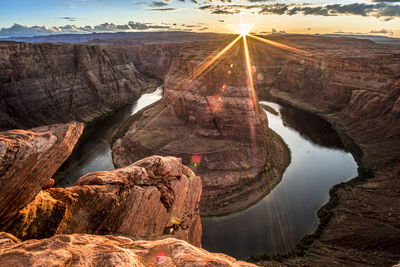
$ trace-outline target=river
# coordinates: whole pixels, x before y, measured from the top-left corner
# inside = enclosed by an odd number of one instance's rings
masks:
[[[280,183],[265,197],[259,202],[243,211],[225,216],[202,218],[203,233],[202,240],[203,248],[212,252],[221,252],[240,259],[245,259],[252,255],[265,253],[270,254],[289,252],[299,240],[305,235],[313,232],[317,228],[319,221],[315,212],[328,201],[330,188],[337,184],[357,176],[357,164],[351,154],[345,151],[341,140],[328,122],[314,115],[292,107],[264,101],[259,102],[279,111],[279,115],[275,115],[267,111],[269,127],[279,134],[287,144],[291,152],[291,162],[286,170]]]
[[[125,107],[104,119],[98,122],[87,130],[79,141],[74,150],[70,156],[60,169],[57,175],[55,187],[67,187],[72,185],[82,176],[88,173],[96,171],[107,171],[115,169],[112,161],[111,152],[111,148],[107,138],[111,131],[117,127],[121,122],[145,107],[154,103],[162,98],[162,86],[159,86],[154,92],[142,95],[134,104]]]
[[[202,242],[203,248],[213,252],[221,252],[240,259],[244,259],[254,254],[263,253],[275,254],[289,251],[304,235],[314,232],[319,222],[316,213],[321,206],[328,201],[330,188],[336,184],[349,180],[357,175],[357,165],[351,154],[345,150],[338,136],[329,123],[314,115],[286,105],[262,101],[260,103],[265,104],[280,112],[278,116],[267,112],[270,128],[277,132],[287,144],[291,152],[291,162],[286,170],[280,183],[265,197],[257,203],[243,211],[225,216],[202,218],[203,231]],[[160,86],[155,92],[144,95],[132,105],[125,108],[97,123],[85,133],[69,158],[58,173],[55,187],[66,187],[74,184],[79,177],[94,171],[113,170],[110,145],[107,141],[107,137],[122,121],[143,108],[161,99],[162,91]]]

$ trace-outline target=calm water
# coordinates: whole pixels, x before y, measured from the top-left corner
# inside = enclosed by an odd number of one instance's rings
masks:
[[[133,105],[125,107],[104,120],[100,121],[88,130],[81,139],[71,155],[61,168],[65,174],[57,179],[55,187],[67,187],[72,185],[82,176],[88,173],[96,171],[106,171],[115,169],[112,161],[110,145],[106,139],[107,134],[113,129],[115,129],[120,122],[134,114],[145,107],[161,99],[162,95],[162,88],[158,86],[157,90],[152,93],[142,95]]]
[[[243,259],[257,253],[281,253],[289,250],[305,235],[314,231],[319,223],[316,213],[321,206],[328,201],[330,188],[334,185],[357,176],[357,165],[351,154],[345,151],[341,142],[335,131],[331,128],[330,124],[316,116],[294,108],[273,103],[260,101],[280,112],[279,116],[268,113],[269,126],[281,136],[290,148],[292,160],[281,181],[265,198],[246,210],[226,216],[202,218],[203,231],[202,244],[204,249],[214,252],[222,252],[237,258]]]
[[[267,252],[272,254],[289,250],[305,235],[315,230],[318,224],[316,212],[328,199],[329,189],[334,185],[347,180],[357,175],[357,165],[350,153],[344,151],[342,143],[336,133],[327,122],[313,115],[291,107],[262,101],[280,112],[279,116],[268,113],[269,126],[281,136],[290,148],[292,161],[285,172],[281,182],[263,199],[248,209],[228,216],[202,218],[203,230],[202,244],[205,249],[214,252],[222,252],[237,258],[244,259],[254,254]],[[155,92],[143,95],[136,103],[117,112],[89,129],[83,136],[70,157],[62,167],[64,176],[56,182],[57,187],[66,187],[75,183],[78,178],[90,172],[114,169],[111,156],[111,149],[106,137],[121,121],[145,107],[162,98],[162,89],[158,88]]]

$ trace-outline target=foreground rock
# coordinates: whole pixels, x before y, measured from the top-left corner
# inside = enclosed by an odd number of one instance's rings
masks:
[[[29,130],[13,130],[0,132],[0,229],[8,226],[10,221],[18,212],[22,208],[32,201],[42,188],[51,185],[51,177],[68,157],[71,153],[83,130],[83,124],[74,122],[67,124],[59,124],[40,127]]]
[[[203,191],[200,208],[202,215],[216,215],[230,213],[245,208],[259,200],[277,184],[288,161],[288,153],[282,140],[268,129],[267,117],[263,111],[259,112],[258,106],[248,88],[245,68],[239,46],[212,70],[192,81],[193,74],[203,57],[203,51],[191,51],[175,60],[171,70],[165,79],[163,101],[157,105],[143,112],[140,118],[134,116],[126,122],[120,128],[112,148],[114,165],[118,167],[124,167],[139,159],[153,154],[172,155],[182,158],[184,164],[189,165],[203,180]]]
[[[140,73],[136,68],[126,51],[119,49],[89,45],[53,44],[40,43],[34,44],[22,43],[0,42],[0,129],[26,128],[57,123],[63,123],[75,120],[86,123],[90,123],[135,100],[148,88],[155,87],[155,81]]]
[[[119,236],[73,235],[58,235],[47,239],[39,240],[30,240],[23,242],[4,232],[0,234],[0,266],[13,266],[17,267],[28,266],[172,266],[250,266],[256,266],[245,262],[238,261],[228,256],[221,254],[210,253],[202,249],[193,246],[184,241],[171,238],[155,241],[134,241],[130,238]]]
[[[201,246],[201,225],[198,205],[201,194],[201,179],[185,166],[177,158],[153,156],[139,161],[127,167],[116,170],[90,173],[82,177],[71,187],[65,189],[61,188],[51,188],[40,192],[32,202],[22,209],[7,231],[23,239],[48,237],[55,234],[66,233],[120,234],[127,235],[137,239],[155,239],[170,236],[185,240],[196,246]]]

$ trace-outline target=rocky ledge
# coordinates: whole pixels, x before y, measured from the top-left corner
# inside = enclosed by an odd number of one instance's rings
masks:
[[[173,157],[152,156],[138,161],[124,168],[108,171],[90,173],[80,178],[71,188],[52,188],[52,176],[56,170],[68,156],[83,130],[83,124],[75,123],[45,126],[28,130],[12,130],[0,133],[2,157],[1,161],[2,181],[0,185],[2,214],[3,215],[0,236],[0,266],[80,266],[84,265],[107,266],[194,266],[254,266],[222,254],[213,254],[201,249],[201,224],[199,212],[199,203],[202,190],[201,179],[189,168],[183,165],[180,159]]]
[[[194,73],[204,59],[203,50],[188,51],[176,59],[164,82],[164,95],[160,103],[129,119],[120,127],[112,147],[114,166],[124,167],[141,158],[155,154],[176,156],[182,158],[183,163],[191,167],[203,179],[203,192],[200,205],[201,215],[219,215],[233,212],[247,207],[263,197],[278,183],[289,160],[287,148],[281,139],[268,129],[268,121],[265,113],[258,108],[258,103],[252,98],[252,94],[248,87],[246,73],[241,51],[241,46],[237,46],[232,52],[218,63],[216,67],[193,80]]]
[[[201,194],[201,179],[197,176],[187,167],[183,166],[178,158],[153,156],[139,161],[127,167],[111,171],[98,172],[90,173],[82,177],[71,187],[65,188],[51,188],[40,191],[36,196],[34,200],[20,210],[6,230],[21,239],[41,238],[63,233],[121,234],[138,239],[154,239],[172,236],[185,240],[197,246],[201,247],[201,225],[198,204]]]
[[[51,187],[53,181],[51,177],[68,157],[72,151],[83,130],[83,124],[72,122],[74,123],[53,125],[40,127],[29,130],[13,130],[0,132],[0,220],[0,227],[3,228],[10,224],[10,220],[25,206],[34,199],[37,194],[45,187]]]
[[[170,238],[154,241],[134,241],[129,238],[121,236],[111,236],[81,235],[77,234],[69,235],[57,235],[47,239],[37,240],[30,240],[22,242],[13,236],[4,232],[0,234],[0,266],[13,266],[17,267],[24,266],[167,266],[171,267],[190,266],[218,266],[247,267],[256,266],[245,262],[238,261],[228,256],[222,254],[210,253],[202,249],[193,246],[184,241],[176,239]]]

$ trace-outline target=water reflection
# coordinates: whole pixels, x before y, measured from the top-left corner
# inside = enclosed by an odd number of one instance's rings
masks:
[[[115,169],[112,160],[111,153],[111,149],[107,139],[113,130],[116,129],[121,122],[145,107],[161,99],[162,95],[162,88],[158,87],[156,91],[147,94],[143,94],[134,104],[125,107],[105,119],[98,122],[87,130],[80,139],[73,152],[66,162],[61,167],[56,175],[57,177],[54,187],[67,187],[72,185],[82,176],[88,173],[96,171],[106,171]]]
[[[333,129],[331,124],[317,116],[315,116],[309,113],[287,105],[282,105],[280,109],[281,117],[285,125],[295,130],[306,139],[312,142],[317,145],[324,147],[345,150],[342,142],[337,134]]]
[[[278,133],[288,145],[291,151],[292,162],[285,172],[282,181],[263,199],[253,206],[241,212],[226,216],[202,218],[203,232],[202,244],[205,249],[214,252],[222,252],[240,259],[246,258],[253,254],[266,252],[271,254],[282,253],[289,250],[305,235],[315,230],[318,224],[317,211],[328,199],[329,189],[334,185],[347,180],[357,175],[357,165],[351,154],[345,152],[337,135],[327,123],[313,115],[293,108],[268,102],[261,101],[279,111],[281,115],[268,114],[270,128]]]

